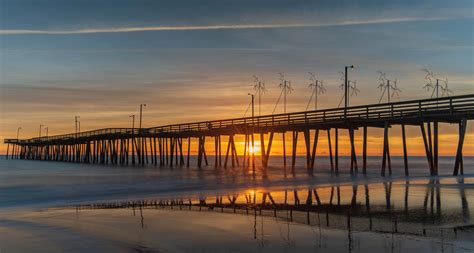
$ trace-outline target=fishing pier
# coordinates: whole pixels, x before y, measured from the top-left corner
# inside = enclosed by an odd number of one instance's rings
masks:
[[[463,174],[463,146],[468,121],[474,119],[474,94],[457,96],[377,104],[269,115],[169,125],[147,128],[109,128],[62,135],[24,139],[4,139],[7,146],[7,159],[41,160],[99,164],[112,164],[123,165],[132,164],[164,166],[190,166],[191,145],[197,145],[197,164],[199,168],[210,165],[205,146],[206,141],[214,141],[215,151],[213,164],[215,168],[234,166],[256,166],[256,155],[260,156],[261,167],[266,168],[270,159],[273,137],[277,134],[282,134],[283,166],[287,166],[286,133],[291,132],[291,160],[288,165],[295,169],[298,137],[300,133],[304,138],[307,168],[311,172],[314,168],[319,135],[326,133],[331,169],[335,174],[339,173],[339,131],[348,131],[351,149],[350,173],[367,173],[367,135],[369,128],[380,128],[384,130],[383,155],[380,174],[384,176],[392,173],[389,139],[389,130],[396,126],[401,127],[404,158],[405,175],[409,175],[405,126],[418,126],[423,140],[429,175],[438,175],[439,123],[455,124],[459,126],[456,158],[453,167],[453,175]],[[358,160],[358,155],[354,141],[355,131],[363,131],[362,161]],[[237,134],[245,137],[243,154],[238,154],[234,139]],[[260,153],[252,152],[256,141],[260,141]],[[222,153],[222,137],[227,139],[227,146]]]

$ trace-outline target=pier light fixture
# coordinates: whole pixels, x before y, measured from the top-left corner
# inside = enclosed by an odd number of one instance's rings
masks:
[[[254,117],[254,94],[248,93],[249,96],[251,96],[251,100],[252,110],[252,117]]]
[[[75,123],[76,135],[79,131],[80,133],[80,116],[75,116]]]
[[[40,124],[39,127],[39,137],[41,137],[41,131],[44,126],[45,125]]]
[[[344,112],[345,116],[347,112],[347,108],[349,105],[349,90],[348,73],[348,69],[353,70],[354,70],[354,65],[349,65],[351,66],[345,66],[345,73],[344,71],[345,76],[344,91],[345,111],[344,109],[345,113]]]
[[[141,132],[142,124],[142,115],[143,107],[146,107],[146,104],[140,104],[140,111],[139,122],[139,126]]]
[[[136,128],[134,127],[135,125],[135,114],[131,115],[128,117],[132,118],[132,129]]]
[[[19,135],[20,131],[22,128],[23,127],[18,127],[17,130],[17,141],[19,139]]]
[[[252,165],[253,173],[255,173],[255,150],[254,133],[254,94],[248,93],[249,96],[251,96],[252,110],[252,132],[251,139],[252,145],[253,146],[249,147],[249,150],[252,155]]]

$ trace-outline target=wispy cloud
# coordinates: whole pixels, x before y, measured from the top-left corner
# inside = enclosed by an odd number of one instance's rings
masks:
[[[205,30],[233,30],[256,29],[294,28],[317,27],[345,26],[356,25],[384,24],[385,23],[397,23],[423,21],[430,21],[445,20],[450,18],[431,18],[409,17],[403,17],[401,18],[371,19],[372,20],[352,20],[324,23],[300,23],[278,24],[233,24],[217,25],[195,26],[156,26],[134,27],[101,28],[91,28],[71,30],[42,30],[20,29],[6,29],[0,30],[0,35],[16,35],[39,34],[54,35],[77,34],[104,33],[124,33],[135,32],[158,31],[182,31]]]

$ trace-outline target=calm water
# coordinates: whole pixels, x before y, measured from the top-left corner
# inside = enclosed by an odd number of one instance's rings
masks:
[[[474,248],[474,222],[474,158],[467,156],[464,160],[466,174],[462,177],[451,177],[454,158],[446,157],[440,158],[440,177],[429,177],[426,159],[422,157],[410,157],[410,178],[405,178],[402,157],[393,157],[393,176],[380,177],[381,157],[369,157],[367,174],[350,175],[348,158],[341,159],[339,177],[330,173],[330,164],[326,157],[318,158],[314,172],[309,175],[305,167],[305,157],[299,157],[295,171],[278,166],[282,157],[271,157],[269,169],[256,168],[255,173],[249,168],[214,169],[210,156],[210,166],[200,169],[194,168],[139,166],[131,167],[90,165],[39,161],[6,160],[0,156],[0,235],[0,250],[19,252],[37,251],[52,252],[292,252],[453,252],[472,252]],[[122,208],[107,209],[112,203]],[[18,241],[29,241],[19,247]]]
[[[203,169],[179,167],[174,168],[147,166],[126,167],[116,166],[90,165],[56,162],[16,160],[7,160],[0,156],[0,208],[6,208],[24,206],[46,206],[79,203],[93,201],[123,199],[133,199],[156,196],[167,196],[184,195],[195,192],[221,192],[243,190],[253,187],[265,187],[270,188],[291,186],[296,187],[329,185],[333,183],[348,183],[356,181],[363,182],[377,182],[385,180],[395,180],[404,178],[403,161],[401,157],[393,157],[393,176],[384,178],[380,177],[381,157],[368,157],[368,173],[366,177],[361,174],[355,177],[350,177],[348,159],[344,158],[340,159],[340,175],[336,177],[330,173],[330,165],[327,157],[321,157],[317,160],[313,174],[309,176],[305,166],[305,157],[299,157],[294,174],[290,168],[284,169],[281,165],[281,157],[271,157],[268,170],[257,168],[254,175],[250,168],[245,169],[241,168],[214,169],[212,163],[214,158],[209,159],[210,165]],[[411,178],[428,177],[428,168],[426,159],[422,157],[410,157],[409,161]],[[440,175],[451,175],[454,161],[451,157],[447,158],[443,157],[440,161]],[[473,175],[474,167],[474,157],[466,157],[464,160],[466,175]],[[196,164],[193,158],[190,164]]]

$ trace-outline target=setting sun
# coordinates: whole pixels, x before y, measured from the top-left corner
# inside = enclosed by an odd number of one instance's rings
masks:
[[[260,147],[258,146],[252,147],[252,145],[249,149],[249,152],[252,154],[256,153],[254,154],[256,154],[260,152]]]

